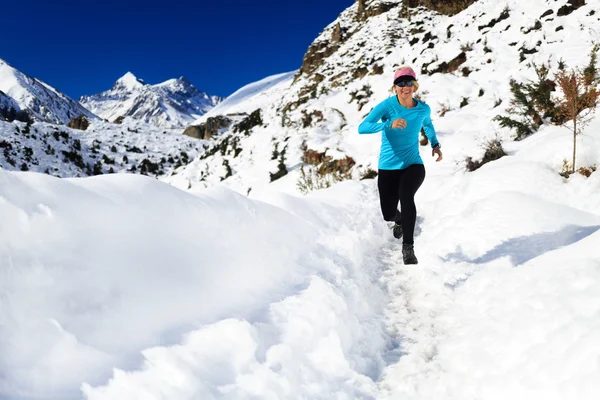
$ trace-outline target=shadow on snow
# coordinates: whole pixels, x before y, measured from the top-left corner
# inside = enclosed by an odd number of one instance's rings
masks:
[[[528,236],[524,236],[513,238],[501,243],[481,256],[472,259],[465,256],[460,247],[454,252],[442,257],[443,262],[466,262],[476,264],[484,264],[503,257],[509,257],[513,266],[518,266],[547,252],[566,246],[570,245],[583,239],[599,230],[600,226],[585,226],[569,225],[556,232],[541,233]]]

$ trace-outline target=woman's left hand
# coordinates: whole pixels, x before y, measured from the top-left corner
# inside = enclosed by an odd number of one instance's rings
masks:
[[[438,162],[442,160],[443,158],[442,152],[440,148],[441,147],[436,146],[436,147],[432,149],[432,157],[437,154],[438,158],[434,161]]]

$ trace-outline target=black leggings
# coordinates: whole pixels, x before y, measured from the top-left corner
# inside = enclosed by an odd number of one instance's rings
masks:
[[[399,170],[379,170],[378,177],[378,187],[380,198],[381,210],[385,221],[394,221],[402,225],[403,235],[403,243],[410,244],[414,244],[414,231],[416,220],[416,208],[414,200],[415,194],[423,182],[425,177],[425,169],[423,164],[413,164],[405,169]],[[400,202],[401,212],[397,210],[398,202]]]

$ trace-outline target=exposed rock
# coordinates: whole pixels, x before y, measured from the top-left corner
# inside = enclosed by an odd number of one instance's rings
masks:
[[[309,74],[318,68],[323,62],[323,60],[327,58],[337,51],[339,47],[339,43],[334,43],[322,41],[318,42],[314,42],[309,48],[303,58],[303,62],[299,72],[299,74]]]
[[[431,10],[447,15],[454,15],[459,13],[467,8],[477,0],[405,0],[405,4],[407,7],[414,8],[421,6],[425,7]]]
[[[205,124],[205,130],[204,139],[209,139],[213,136],[217,135],[221,129],[228,128],[231,124],[232,120],[224,116],[217,116],[215,117],[209,117]]]
[[[302,160],[305,163],[318,166],[317,173],[321,175],[336,173],[343,175],[348,174],[353,166],[355,165],[355,161],[351,157],[347,157],[340,159],[333,160],[331,156],[326,156],[326,152],[319,152],[315,150],[306,148],[303,153]]]
[[[321,74],[318,73],[314,75],[313,80],[317,83],[318,83],[322,82],[325,78],[325,76]]]
[[[193,125],[188,127],[184,130],[183,134],[197,139],[204,139],[204,126],[200,125]]]
[[[339,48],[341,43],[349,39],[354,31],[349,31],[338,22],[333,28],[331,35],[331,40],[324,40],[316,41],[311,44],[303,58],[303,62],[299,72],[296,77],[297,78],[301,75],[308,75],[320,67],[323,63],[323,61],[336,52]],[[386,12],[398,6],[398,2],[391,2],[377,1],[373,2],[367,6],[367,0],[357,0],[358,5],[356,18],[360,21],[365,20],[369,18]],[[364,75],[361,70],[357,75]]]
[[[347,40],[353,32],[350,32],[338,22],[333,28],[331,35],[331,40],[323,40],[312,42],[303,58],[303,62],[299,72],[296,77],[303,75],[308,75],[317,69],[323,64],[323,60],[335,53],[339,48],[341,43]],[[357,15],[357,20],[364,20],[370,17],[378,15],[388,11],[393,8],[398,6],[399,4],[395,2],[383,2],[377,1],[367,7],[367,0],[357,0],[358,4]]]
[[[80,114],[79,116],[74,118],[70,120],[67,126],[72,129],[85,130],[87,129],[89,125],[89,121],[88,120],[85,116]]]
[[[341,27],[339,21],[335,26],[333,30],[331,39],[333,43],[337,43],[341,41],[342,36],[342,32]]]
[[[257,109],[244,119],[233,127],[234,132],[244,132],[246,136],[250,134],[250,130],[256,126],[262,125],[263,123],[261,116],[261,110]]]
[[[215,117],[209,117],[205,123],[198,125],[194,125],[189,127],[184,130],[183,134],[194,138],[208,140],[214,136],[218,134],[219,130],[230,127],[232,120],[224,116],[217,116]]]
[[[357,19],[360,20],[364,20],[366,15],[365,16],[366,6],[366,0],[357,0],[358,5],[357,8]]]
[[[360,21],[368,19],[370,17],[376,16],[388,11],[394,7],[398,6],[398,2],[386,2],[376,1],[371,3],[368,7],[365,0],[357,0],[358,5],[356,19]]]
[[[285,114],[289,111],[292,111],[298,108],[299,106],[308,102],[309,98],[305,96],[298,99],[297,101],[286,104],[281,110],[281,112]]]
[[[322,122],[324,118],[323,114],[321,111],[317,110],[313,110],[313,111],[309,113],[305,110],[303,110],[302,113],[303,117],[302,118],[302,125],[304,129],[313,125],[313,120],[314,118],[314,122]]]
[[[399,6],[399,4],[395,2],[378,2],[367,8],[364,12],[367,18],[379,15],[384,13],[398,6]]]
[[[116,118],[113,122],[113,123],[118,124],[122,124],[123,120],[124,122],[125,117],[124,116],[120,116]]]
[[[568,0],[567,4],[559,8],[557,12],[557,16],[563,16],[568,15],[585,4],[585,0]]]
[[[568,3],[572,5],[575,9],[577,9],[586,4],[585,1],[586,0],[568,0]]]
[[[497,19],[495,18],[491,20],[488,24],[479,26],[477,30],[481,30],[487,28],[491,28],[497,24],[498,23],[509,18],[510,17],[510,13],[508,9],[504,9]]]
[[[367,72],[369,72],[367,67],[359,67],[352,71],[352,77],[355,79],[361,79],[369,73]]]
[[[309,164],[313,165],[317,165],[324,161],[325,156],[325,152],[322,152],[322,153],[312,149],[306,149],[303,154],[302,159],[303,162]]]
[[[366,171],[362,172],[359,179],[362,180],[369,179],[373,179],[377,177],[378,176],[378,172],[372,169],[368,168]]]
[[[334,173],[338,173],[342,175],[348,174],[353,166],[355,165],[355,160],[348,156],[342,159],[332,160],[328,156],[318,169],[318,173],[322,175]]]
[[[425,68],[420,72],[432,75],[436,73],[450,73],[456,71],[460,65],[467,61],[466,52],[461,52],[460,54],[449,62],[442,62],[435,70],[429,71]]]

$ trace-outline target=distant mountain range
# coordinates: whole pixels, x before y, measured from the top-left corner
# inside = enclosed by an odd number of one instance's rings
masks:
[[[132,73],[128,72],[116,82],[110,90],[91,96],[82,96],[79,101],[82,105],[95,114],[112,122],[118,121],[128,117],[146,122],[159,127],[180,127],[188,125],[222,101],[223,99],[217,96],[210,96],[194,87],[188,80],[183,77],[168,80],[162,83],[151,85],[135,77]]]
[[[223,100],[217,96],[211,96],[198,90],[186,78],[173,79],[154,85],[147,84],[129,72],[117,81],[110,90],[90,96],[84,96],[77,102],[49,85],[16,69],[0,58],[0,115],[5,117],[10,112],[26,112],[32,120],[57,124],[66,124],[72,119],[81,115],[91,120],[101,118],[113,122],[119,122],[126,118],[145,122],[158,127],[174,128],[187,126]]]

